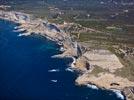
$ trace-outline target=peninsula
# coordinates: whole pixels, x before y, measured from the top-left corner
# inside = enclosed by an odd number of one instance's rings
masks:
[[[77,42],[72,38],[70,33],[65,32],[58,27],[59,25],[54,24],[47,21],[39,18],[35,18],[35,17],[29,14],[19,12],[11,11],[7,12],[9,11],[0,10],[0,19],[11,21],[19,24],[19,26],[15,27],[15,31],[18,31],[23,33],[18,36],[25,36],[33,34],[38,34],[46,37],[51,40],[56,42],[57,44],[61,45],[63,53],[59,55],[54,56],[57,57],[71,57],[75,58],[72,68],[80,72],[81,73],[79,77],[76,80],[76,84],[81,85],[85,85],[92,84],[104,89],[113,90],[113,89],[122,91],[127,97],[128,100],[133,100],[129,98],[134,98],[134,82],[126,78],[121,77],[120,75],[116,75],[115,73],[118,69],[119,70],[124,67],[122,63],[121,63],[116,55],[107,50],[89,50],[88,46],[84,45],[81,46],[81,44]]]

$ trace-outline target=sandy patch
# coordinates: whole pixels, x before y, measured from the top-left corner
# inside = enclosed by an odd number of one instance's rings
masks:
[[[78,85],[82,85],[86,84],[91,83],[103,88],[103,87],[107,89],[113,89],[111,88],[118,89],[122,89],[126,87],[129,87],[134,86],[134,82],[129,81],[127,78],[123,78],[118,76],[113,75],[115,74],[105,73],[100,73],[98,76],[90,75],[87,73],[84,74],[80,76],[76,79],[76,83],[80,84]]]
[[[104,69],[109,70],[111,72],[115,72],[117,68],[118,69],[123,67],[123,66],[120,62],[117,56],[116,55],[111,53],[110,51],[106,50],[91,50],[93,51],[89,51],[84,54],[84,56],[88,58],[89,59],[89,63],[92,65],[96,65],[103,68]]]

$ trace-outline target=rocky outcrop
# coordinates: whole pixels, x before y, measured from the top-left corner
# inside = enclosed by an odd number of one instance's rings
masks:
[[[127,99],[128,100],[134,100],[134,87],[127,87],[123,89],[123,93],[124,93]]]
[[[72,67],[82,72],[84,72],[91,69],[91,67],[89,63],[87,58],[82,56],[78,58],[74,64],[74,67]]]
[[[134,89],[131,87],[134,87],[134,82],[129,80],[128,78],[123,77],[119,75],[117,75],[114,73],[124,67],[120,61],[119,60],[117,56],[111,52],[107,50],[100,49],[94,50],[95,49],[87,51],[84,54],[76,60],[75,67],[79,70],[85,73],[81,73],[77,79],[75,81],[77,85],[83,85],[87,86],[87,84],[92,84],[104,89],[111,90],[116,90],[120,91],[121,94],[122,92],[126,96],[127,100],[133,100],[134,96]],[[87,67],[88,65],[88,69]]]

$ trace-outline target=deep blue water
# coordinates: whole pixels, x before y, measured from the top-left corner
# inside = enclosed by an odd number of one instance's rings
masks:
[[[36,35],[25,37],[18,37],[17,35],[18,33],[13,32],[13,28],[17,25],[16,24],[9,22],[0,20],[0,100],[119,100],[115,94],[111,92],[102,90],[95,90],[85,87],[80,87],[75,85],[74,81],[76,77],[76,73],[69,72],[65,70],[70,65],[68,64],[72,62],[72,59],[64,59],[52,58],[50,57],[54,55],[60,53],[59,50],[59,46],[55,44],[55,43],[44,38],[40,36],[34,36]],[[52,73],[51,73],[47,71],[52,69],[58,69],[61,71]],[[50,80],[58,80],[55,83]]]

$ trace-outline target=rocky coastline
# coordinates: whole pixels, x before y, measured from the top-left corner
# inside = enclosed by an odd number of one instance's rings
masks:
[[[56,42],[57,44],[61,45],[63,53],[59,55],[55,55],[54,57],[73,57],[74,61],[72,65],[72,68],[77,70],[81,72],[83,74],[76,79],[76,83],[79,85],[85,85],[92,84],[97,86],[100,88],[108,89],[109,90],[114,89],[112,88],[122,91],[128,98],[128,95],[132,94],[132,96],[134,95],[134,91],[132,91],[134,86],[134,83],[129,81],[129,80],[121,78],[122,77],[117,77],[113,75],[113,72],[107,73],[109,72],[101,73],[100,72],[99,77],[97,76],[89,76],[88,72],[89,73],[93,70],[94,66],[91,66],[93,65],[89,63],[91,62],[90,60],[86,53],[87,53],[86,49],[82,49],[83,47],[78,43],[74,40],[72,39],[70,34],[63,31],[55,24],[54,23],[50,23],[46,20],[43,20],[38,18],[34,18],[34,16],[28,14],[12,11],[9,12],[7,11],[0,10],[0,19],[11,21],[19,24],[19,26],[15,27],[14,31],[23,33],[17,36],[27,36],[33,34],[38,34],[46,37],[51,40]],[[118,80],[112,82],[114,84],[111,86],[107,85],[112,83],[111,82],[110,80],[115,78]],[[106,85],[104,87],[104,84],[98,83],[101,79]],[[118,83],[115,83],[119,80],[120,80],[119,86],[118,87]],[[124,85],[122,85],[120,87],[120,83]],[[131,100],[132,99],[126,98],[129,100]],[[111,77],[109,80],[107,79],[110,77]],[[106,79],[108,81],[103,81]],[[127,83],[128,84],[123,84],[123,83]],[[93,58],[94,56],[94,55],[92,56]],[[131,92],[129,91],[130,89],[131,91]],[[92,55],[88,55],[90,56]],[[99,57],[98,55],[97,57]]]
[[[70,57],[68,56],[78,57],[82,51],[79,50],[82,50],[78,48],[80,48],[80,45],[76,42],[71,39],[70,34],[68,34],[64,32],[60,29],[54,24],[53,23],[49,23],[48,21],[36,18],[34,18],[34,16],[28,14],[12,11],[8,12],[1,10],[0,11],[0,19],[2,19],[14,22],[19,24],[19,26],[15,27],[14,31],[23,33],[18,35],[19,36],[26,36],[30,35],[34,33],[34,34],[38,34],[44,36],[49,39],[56,42],[58,44],[62,46],[62,51],[64,51],[63,54],[59,55],[56,56],[60,57]]]

